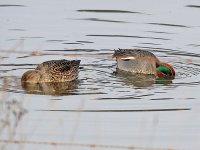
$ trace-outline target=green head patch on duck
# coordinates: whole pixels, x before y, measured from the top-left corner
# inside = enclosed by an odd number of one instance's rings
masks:
[[[157,74],[157,76],[161,76],[174,77],[175,76],[175,72],[173,68],[168,64],[167,63],[163,63],[161,64],[156,68]]]

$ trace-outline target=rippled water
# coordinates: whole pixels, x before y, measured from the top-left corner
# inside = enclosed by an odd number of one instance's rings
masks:
[[[118,0],[102,1],[85,0],[84,2],[76,0],[70,1],[26,1],[14,2],[9,0],[0,3],[0,21],[1,25],[0,32],[0,69],[1,99],[0,106],[1,116],[0,129],[0,145],[2,149],[78,149],[188,149],[200,149],[200,120],[198,116],[200,108],[200,50],[199,36],[200,30],[200,22],[198,18],[200,13],[200,3],[194,0],[174,1],[160,1],[156,0],[150,1],[122,1]],[[164,79],[157,79],[151,76],[120,74],[116,74],[116,61],[111,57],[114,50],[120,48],[139,48],[146,49],[152,52],[160,59],[173,65],[176,71],[176,76],[174,80]],[[60,84],[53,83],[30,85],[21,85],[20,79],[22,74],[29,69],[35,68],[38,63],[54,59],[81,59],[81,66],[78,80],[68,84],[64,83]]]

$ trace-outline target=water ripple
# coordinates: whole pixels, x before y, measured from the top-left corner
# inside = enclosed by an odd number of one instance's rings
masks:
[[[200,8],[200,5],[186,5],[186,7],[199,8]]]
[[[176,27],[187,28],[191,28],[189,26],[181,25],[174,24],[162,23],[148,23],[146,24],[156,25],[163,26]]]
[[[21,5],[11,4],[1,4],[0,7],[27,7],[25,5]]]
[[[93,21],[102,22],[106,22],[119,23],[131,23],[129,22],[116,20],[103,19],[95,18],[85,18],[83,19],[79,19],[82,20]]]
[[[104,34],[89,34],[85,36],[99,37],[115,37],[130,38],[137,38],[142,39],[140,38],[145,39],[149,39],[164,40],[170,40],[172,39],[157,37],[152,37],[140,36],[136,36],[122,35],[116,35],[112,34],[114,35],[110,34],[111,35],[107,34],[108,35]]]
[[[179,108],[175,109],[171,108],[172,109],[146,109],[142,110],[138,109],[132,110],[123,110],[125,109],[121,110],[115,110],[111,109],[107,110],[97,110],[99,109],[91,110],[66,110],[68,109],[64,110],[61,109],[57,110],[54,109],[42,110],[43,109],[39,110],[39,109],[35,111],[57,111],[72,112],[147,112],[154,111],[152,112],[159,111],[187,111],[191,109],[189,108]]]
[[[86,12],[101,13],[124,13],[139,14],[144,14],[140,12],[129,11],[125,10],[113,10],[99,9],[81,9],[76,11],[81,12]]]

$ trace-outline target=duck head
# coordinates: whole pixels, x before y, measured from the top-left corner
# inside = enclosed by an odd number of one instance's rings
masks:
[[[22,76],[21,81],[23,82],[34,83],[38,83],[41,77],[42,76],[40,72],[36,70],[32,70],[25,72]]]
[[[156,70],[157,76],[160,77],[167,77],[174,78],[175,76],[175,71],[172,66],[166,63],[159,63],[161,64],[157,65]]]

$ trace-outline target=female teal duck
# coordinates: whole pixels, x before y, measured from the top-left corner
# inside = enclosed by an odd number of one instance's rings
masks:
[[[170,77],[174,78],[175,74],[175,72],[172,66],[166,63],[162,62],[152,53],[148,51],[139,49],[120,49],[115,51],[113,55],[113,58],[116,58],[117,62],[117,68],[121,70],[130,72],[135,73],[148,74],[152,74],[161,77]]]
[[[52,60],[44,62],[38,65],[35,70],[31,70],[26,72],[22,75],[21,81],[24,82],[34,83],[47,82],[65,82],[74,80],[78,77],[78,73],[80,62],[80,60],[66,60],[62,59],[64,60]]]

